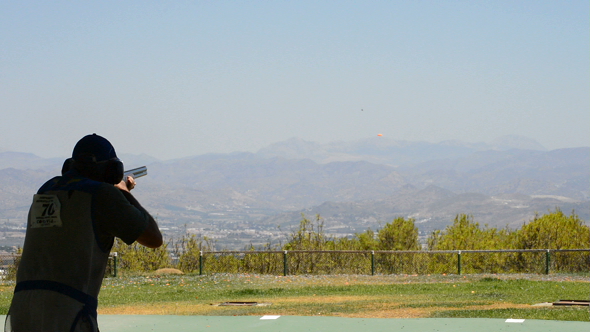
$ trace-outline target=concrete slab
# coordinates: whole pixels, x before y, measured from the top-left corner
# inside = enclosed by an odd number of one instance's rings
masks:
[[[99,319],[99,325],[102,332],[106,332],[173,331],[177,332],[192,331],[225,332],[229,331],[252,332],[295,332],[312,331],[316,332],[329,331],[380,331],[403,332],[415,331],[426,332],[496,332],[500,331],[521,332],[590,332],[590,322],[577,322],[538,320],[504,319],[460,319],[442,318],[406,319],[346,318],[312,316],[314,317],[290,316],[173,316],[136,315],[132,316],[120,315],[101,315]]]
[[[99,325],[101,332],[143,332],[147,331],[176,332],[202,331],[211,332],[227,332],[231,331],[248,332],[303,332],[307,331],[322,332],[340,332],[365,331],[378,332],[382,331],[391,332],[474,332],[586,332],[590,331],[590,322],[578,322],[543,320],[503,319],[489,319],[469,318],[465,319],[445,318],[399,319],[357,318],[347,318],[312,316],[183,316],[161,315],[99,315]],[[3,323],[6,316],[0,316]]]

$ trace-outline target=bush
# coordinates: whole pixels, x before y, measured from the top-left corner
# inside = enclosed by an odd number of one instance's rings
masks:
[[[118,268],[128,271],[143,272],[159,270],[161,268],[171,267],[171,259],[167,249],[169,244],[165,243],[161,247],[153,249],[145,247],[135,242],[130,245],[125,244],[124,242],[117,238],[112,248],[111,252],[118,252]]]

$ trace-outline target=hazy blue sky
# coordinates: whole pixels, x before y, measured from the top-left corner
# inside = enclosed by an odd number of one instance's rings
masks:
[[[44,157],[67,156],[78,139],[93,131],[110,139],[119,153],[143,153],[165,159],[215,152],[254,151],[269,144],[293,137],[315,142],[348,141],[382,135],[393,139],[436,142],[452,139],[486,143],[502,135],[515,134],[531,137],[550,149],[590,145],[590,4],[588,0],[548,1],[216,1],[5,1],[0,2],[0,151],[31,152]]]

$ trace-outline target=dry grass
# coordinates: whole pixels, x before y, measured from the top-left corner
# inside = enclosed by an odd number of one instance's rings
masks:
[[[153,274],[157,276],[174,275],[182,275],[185,273],[180,270],[172,268],[163,268],[155,271]]]
[[[428,307],[413,308],[407,307],[405,302],[400,299],[389,296],[303,296],[291,298],[277,298],[272,300],[272,305],[260,310],[252,311],[252,315],[270,314],[279,315],[322,315],[322,312],[315,312],[311,308],[305,312],[302,307],[318,308],[340,306],[355,307],[355,312],[331,312],[332,316],[355,318],[423,318],[430,317],[434,312],[444,310],[489,310],[498,309],[531,308],[531,305],[500,302],[490,304],[465,306],[460,308],[443,306],[438,306],[434,303]],[[212,303],[169,302],[146,305],[129,305],[117,307],[99,308],[99,314],[150,315],[225,315],[230,311],[234,311],[235,307],[216,306]],[[240,300],[256,302],[256,299],[245,298]]]

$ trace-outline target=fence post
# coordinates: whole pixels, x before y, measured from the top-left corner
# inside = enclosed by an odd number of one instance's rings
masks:
[[[283,256],[283,266],[284,276],[287,276],[288,274],[288,254],[287,250],[285,250]]]
[[[461,250],[458,251],[457,260],[458,258],[457,263],[457,267],[458,275],[461,275],[462,270],[461,263]]]
[[[550,272],[550,253],[550,249],[548,249],[546,250],[545,259],[545,274],[547,274],[547,276]]]
[[[375,254],[374,250],[372,251],[371,252],[371,275],[375,275]]]
[[[203,273],[203,251],[200,251],[199,258],[199,275],[202,275]]]
[[[117,259],[118,255],[117,252],[114,252],[113,255],[113,273],[114,277],[117,277]]]

